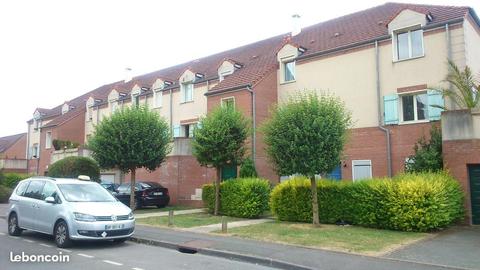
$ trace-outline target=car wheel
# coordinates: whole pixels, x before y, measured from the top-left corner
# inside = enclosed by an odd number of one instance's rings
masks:
[[[127,238],[117,238],[119,239],[114,239],[113,242],[116,243],[120,244],[123,243],[129,239]]]
[[[68,247],[72,245],[72,241],[69,236],[69,232],[67,223],[65,221],[61,221],[57,223],[57,224],[54,231],[56,232],[54,234],[56,246],[60,248],[64,248]]]
[[[16,236],[22,235],[21,234],[23,230],[18,226],[18,218],[16,214],[14,213],[12,213],[9,218],[8,223],[8,231],[9,235]]]

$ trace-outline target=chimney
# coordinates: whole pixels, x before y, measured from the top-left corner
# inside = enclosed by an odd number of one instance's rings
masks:
[[[292,16],[292,30],[291,35],[292,37],[298,35],[301,31],[301,25],[300,21],[301,17],[299,14],[295,14],[293,15]]]
[[[126,68],[125,69],[125,76],[124,83],[126,83],[132,80],[132,69],[128,67]]]

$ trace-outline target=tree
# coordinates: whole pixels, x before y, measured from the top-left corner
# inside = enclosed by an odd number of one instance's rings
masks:
[[[93,151],[92,156],[99,164],[101,168],[106,169],[119,168],[122,172],[131,174],[131,179],[130,183],[131,187],[130,204],[131,209],[135,209],[135,183],[136,169],[144,167],[149,171],[153,171],[163,163],[166,159],[167,154],[171,151],[171,147],[170,143],[171,139],[169,127],[165,120],[159,116],[156,112],[148,110],[146,107],[135,107],[120,110],[114,113],[110,118],[106,118],[96,126],[93,136],[88,142],[88,148]]]
[[[441,131],[437,126],[432,126],[430,133],[430,140],[427,140],[423,135],[417,142],[414,147],[415,154],[409,157],[409,158],[405,165],[405,170],[408,172],[432,172],[441,171],[443,168],[442,145],[442,138]]]
[[[448,64],[450,71],[445,80],[444,81],[448,82],[453,88],[441,88],[437,91],[441,93],[444,98],[448,97],[461,109],[472,109],[478,107],[480,102],[480,97],[479,93],[480,89],[480,83],[477,78],[474,77],[470,68],[466,66],[463,71],[459,69],[457,65],[449,59]],[[443,106],[435,105],[431,106],[441,108],[446,110],[447,108]]]
[[[314,226],[319,224],[317,188],[316,175],[324,176],[338,166],[347,135],[347,130],[351,124],[351,117],[344,104],[335,96],[323,93],[319,95],[311,93],[309,94],[299,94],[291,97],[285,104],[278,106],[273,110],[271,119],[262,127],[264,134],[264,140],[266,144],[266,151],[279,175],[286,175],[301,174],[306,176],[310,179],[311,185],[313,221]]]
[[[246,158],[240,167],[239,173],[239,177],[242,178],[257,177],[258,175],[254,164],[252,159],[250,158]]]
[[[246,151],[245,142],[249,133],[249,122],[240,112],[229,106],[220,106],[212,111],[205,117],[201,119],[199,128],[194,130],[194,137],[192,141],[192,146],[193,154],[202,166],[210,166],[216,168],[215,195],[215,201],[214,214],[218,215],[220,200],[219,190],[222,172],[222,167],[228,165],[241,163],[244,157]]]
[[[52,177],[67,178],[76,178],[80,175],[85,175],[89,176],[93,180],[100,180],[100,168],[97,162],[91,158],[86,157],[70,156],[57,161],[50,166],[48,172],[48,176]]]

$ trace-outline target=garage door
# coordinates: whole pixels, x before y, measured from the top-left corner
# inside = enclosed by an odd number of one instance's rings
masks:
[[[101,181],[107,183],[114,183],[115,181],[115,175],[113,174],[102,174],[100,177]]]
[[[480,165],[476,164],[478,165],[469,165],[468,168],[470,184],[471,205],[472,217],[472,223],[478,225],[480,225]]]

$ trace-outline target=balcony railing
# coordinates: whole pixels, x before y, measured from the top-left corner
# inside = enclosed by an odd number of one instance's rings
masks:
[[[0,159],[0,169],[11,170],[26,170],[27,168],[27,162],[29,162],[25,159]]]
[[[64,158],[72,156],[79,156],[86,157],[90,157],[90,150],[82,148],[71,148],[73,149],[58,150],[54,151],[51,156],[51,159],[50,164],[52,164],[57,161]]]

